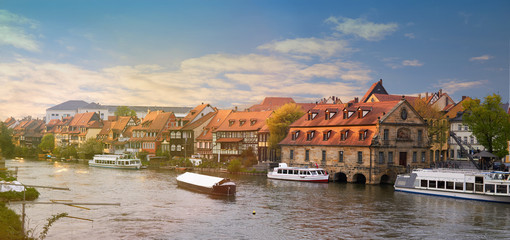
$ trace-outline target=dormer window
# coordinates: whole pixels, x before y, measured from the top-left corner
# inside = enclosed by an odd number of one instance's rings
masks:
[[[257,120],[258,119],[250,119],[250,125],[252,126],[256,124]]]
[[[331,138],[331,132],[333,131],[329,130],[327,130],[323,132],[323,141],[325,141],[329,140],[330,136]]]
[[[343,111],[343,119],[347,119],[348,117],[348,111],[349,110],[345,109]]]
[[[239,121],[239,126],[243,126],[246,122],[246,120],[242,119],[240,120]]]
[[[367,138],[368,130],[360,130],[359,133],[359,141],[363,141]]]
[[[229,127],[233,125],[234,125],[235,121],[236,120],[229,120]]]
[[[332,118],[336,113],[336,111],[335,110],[331,110],[327,109],[325,112],[325,120],[328,120]]]
[[[292,140],[296,140],[299,136],[300,132],[300,130],[298,130],[293,132],[292,133]]]
[[[307,134],[307,141],[309,141],[313,139],[315,134],[315,130],[310,130],[312,131],[308,131]]]
[[[340,139],[341,141],[345,141],[348,137],[348,135],[349,131],[347,130],[343,130],[339,133],[341,133],[341,137]]]
[[[314,117],[317,117],[318,113],[316,110],[314,111],[309,111],[308,114],[308,120],[312,120],[316,118]]]

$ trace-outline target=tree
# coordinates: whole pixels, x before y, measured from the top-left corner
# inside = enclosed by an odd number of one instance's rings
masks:
[[[116,110],[114,114],[116,115],[114,116],[136,116],[136,112],[128,107],[126,106],[118,106]]]
[[[508,154],[507,147],[508,142],[510,139],[510,120],[509,116],[501,106],[501,96],[494,94],[485,97],[482,104],[479,99],[473,99],[464,101],[463,106],[465,110],[463,117],[463,123],[469,127],[474,135],[478,140],[478,142],[486,148],[486,150],[500,157],[502,157]]]
[[[42,139],[40,145],[39,143],[39,148],[44,152],[51,152],[54,150],[55,146],[55,139],[53,134],[46,134]]]
[[[80,158],[87,159],[92,159],[93,156],[97,154],[101,154],[103,150],[103,146],[101,142],[93,138],[88,138],[85,143],[84,142],[78,150],[80,154]]]
[[[12,130],[7,127],[2,121],[0,124],[0,147],[1,155],[0,157],[10,158],[14,157],[15,147],[12,141]]]
[[[268,118],[266,122],[268,126],[270,134],[268,141],[270,149],[276,150],[276,154],[279,158],[280,155],[278,143],[284,139],[288,133],[291,124],[303,116],[305,113],[301,108],[301,107],[294,103],[288,103],[273,112],[273,114]]]
[[[423,118],[427,120],[428,126],[428,136],[430,140],[430,143],[434,145],[433,149],[444,151],[449,147],[446,144],[449,137],[449,123],[439,109],[427,103],[424,99],[418,98],[412,103],[413,107],[419,115]]]

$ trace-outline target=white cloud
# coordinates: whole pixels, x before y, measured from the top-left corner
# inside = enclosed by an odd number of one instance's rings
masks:
[[[486,61],[492,58],[493,58],[493,56],[487,55],[481,55],[483,56],[473,57],[468,60],[473,61]]]
[[[31,20],[15,14],[5,10],[0,10],[0,45],[9,45],[20,49],[24,49],[30,51],[39,51],[39,44],[35,41],[33,36],[25,32],[26,27],[33,28],[37,27],[36,26],[35,22]]]
[[[405,33],[404,36],[410,39],[415,39],[416,37],[414,33]]]
[[[490,82],[487,80],[472,81],[462,82],[456,79],[449,79],[442,81],[440,83],[433,85],[436,87],[442,88],[444,91],[449,93],[450,95],[455,93],[456,92],[464,90],[469,89],[477,88],[481,86],[486,85]]]
[[[318,56],[322,58],[328,58],[339,54],[345,52],[353,50],[347,47],[348,43],[343,40],[328,40],[313,38],[298,38],[296,39],[289,39],[282,41],[277,41],[259,46],[258,49],[261,50],[268,50],[281,53],[288,54],[305,55],[314,56]]]
[[[203,102],[208,102],[218,107],[230,107],[232,103],[252,103],[253,99],[261,99],[266,96],[296,96],[300,99],[317,99],[327,95],[352,96],[361,94],[363,90],[358,87],[364,85],[370,78],[371,71],[359,63],[338,61],[329,63],[305,64],[289,58],[266,56],[255,54],[237,55],[213,54],[197,58],[188,59],[182,62],[179,69],[173,70],[157,65],[117,66],[94,71],[87,70],[75,65],[43,62],[31,59],[19,59],[9,62],[0,62],[0,103],[0,118],[4,119],[12,115],[18,118],[28,115],[43,116],[45,109],[59,103],[72,99],[80,99],[90,102],[98,102],[102,104],[123,105],[155,105],[178,106],[194,106]]]
[[[350,35],[354,35],[365,39],[371,41],[375,41],[382,40],[386,36],[394,32],[398,29],[398,24],[394,23],[382,24],[370,22],[362,18],[354,19],[342,17],[330,17],[324,22],[331,23],[336,25],[334,29],[339,32],[343,34]]]
[[[417,60],[404,60],[402,63],[403,66],[411,66],[416,67],[423,66],[423,63],[422,63]]]

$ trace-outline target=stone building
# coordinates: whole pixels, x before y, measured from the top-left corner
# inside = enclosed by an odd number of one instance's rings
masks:
[[[331,181],[364,182],[369,184],[388,183],[395,181],[397,174],[403,173],[412,168],[430,167],[430,156],[426,122],[416,112],[406,99],[398,101],[374,102],[359,103],[355,101],[345,104],[319,104],[298,120],[292,124],[288,135],[280,143],[282,150],[282,161],[292,166],[313,166],[318,165],[326,169],[330,174]]]

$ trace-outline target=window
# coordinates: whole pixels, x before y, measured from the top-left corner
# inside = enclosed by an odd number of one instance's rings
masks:
[[[363,161],[362,156],[362,152],[360,151],[358,151],[358,163],[362,163]]]
[[[329,139],[331,135],[331,130],[330,130],[326,132],[323,132],[323,141],[325,141],[329,140]]]
[[[305,150],[305,161],[309,161],[309,150]]]
[[[182,150],[182,149],[181,145],[177,145],[177,149],[175,150],[180,151]]]
[[[458,127],[458,131],[461,131],[462,129],[462,124],[459,124]]]
[[[299,136],[300,131],[298,130],[292,133],[292,140],[296,140]]]
[[[176,146],[175,145],[171,145],[171,151],[175,151],[176,150]]]
[[[393,152],[388,152],[388,164],[392,164],[393,162]]]
[[[326,162],[326,150],[322,150],[322,162]]]
[[[359,135],[359,141],[361,141],[365,140],[367,136],[368,130],[360,130]]]
[[[289,152],[290,156],[290,159],[295,159],[293,158],[294,156],[294,150],[290,150],[290,154]]]
[[[307,141],[309,141],[313,139],[315,134],[315,130],[311,130],[313,131],[309,131],[307,134]]]
[[[413,152],[413,155],[412,162],[415,163],[417,162],[417,152]]]
[[[348,117],[348,113],[347,109],[344,109],[343,114],[343,119],[347,119]]]
[[[387,140],[385,141],[389,140],[389,129],[384,129],[383,138],[383,140]]]
[[[418,130],[418,141],[421,142],[422,140],[422,132],[423,134],[422,130]]]
[[[229,126],[232,126],[235,122],[235,120],[229,120]]]
[[[239,126],[243,126],[245,124],[246,120],[239,120]]]
[[[176,138],[179,139],[181,138],[181,132],[177,131],[179,132],[176,132]]]
[[[339,151],[339,156],[338,160],[339,162],[343,162],[344,154],[344,152],[343,151]]]
[[[384,164],[384,152],[380,151],[382,152],[379,152],[379,164]]]
[[[341,132],[341,140],[344,141],[346,140],[348,136],[348,132],[350,132],[348,130],[344,130],[342,131]]]
[[[255,119],[251,119],[250,122],[251,127],[252,126],[256,124],[257,120]]]
[[[470,144],[474,144],[474,137],[472,136],[470,136]]]
[[[427,152],[423,151],[421,153],[421,162],[424,163],[426,159],[426,155],[425,157],[426,153]]]

